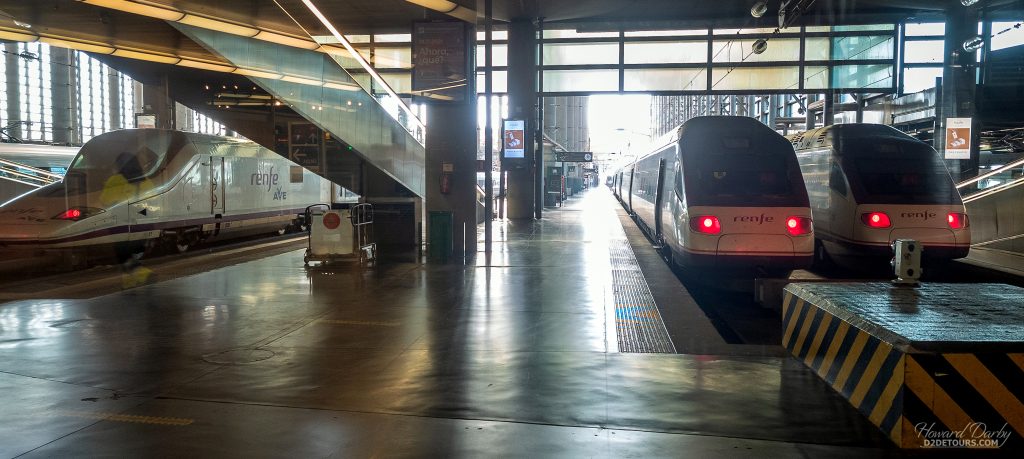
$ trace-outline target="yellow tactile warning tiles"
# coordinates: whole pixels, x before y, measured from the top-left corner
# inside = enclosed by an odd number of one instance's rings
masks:
[[[190,425],[194,423],[194,419],[167,417],[161,417],[121,414],[119,413],[98,412],[78,411],[61,411],[60,415],[82,418],[109,421],[148,424],[159,425],[182,426]]]
[[[937,447],[965,447],[969,448],[1022,447],[1024,441],[1024,354],[986,353],[907,353],[853,326],[849,323],[787,291],[783,303],[783,343],[792,355],[814,371],[902,448]]]

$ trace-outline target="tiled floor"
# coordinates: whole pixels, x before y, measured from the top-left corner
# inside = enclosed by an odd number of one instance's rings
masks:
[[[606,191],[596,190],[557,209],[549,209],[541,221],[501,225],[492,257],[480,256],[472,266],[397,264],[364,271],[346,268],[305,271],[299,250],[96,298],[65,300],[26,300],[0,304],[0,394],[4,395],[0,428],[0,456],[335,457],[513,456],[546,457],[722,457],[892,454],[886,439],[802,365],[776,356],[640,354],[617,353],[610,279],[609,240],[623,232]]]

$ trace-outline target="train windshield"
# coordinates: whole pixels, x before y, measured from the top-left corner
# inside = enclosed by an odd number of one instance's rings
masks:
[[[190,146],[186,136],[172,131],[146,130],[126,130],[107,134],[95,138],[84,145],[72,163],[65,177],[68,195],[73,195],[100,192],[112,177],[119,175],[127,182],[131,183],[149,180],[153,186],[162,183],[162,174],[170,153],[174,153]]]
[[[797,191],[803,183],[794,183],[794,174],[790,172],[797,167],[795,161],[790,160],[780,152],[724,151],[697,158],[686,166],[687,189],[697,191],[687,198],[696,205],[761,206],[777,206],[792,205],[795,200],[806,201],[806,197]]]
[[[916,142],[876,142],[873,144],[856,147],[852,150],[859,153],[854,156],[845,158],[843,167],[849,179],[858,202],[876,204],[886,203],[899,204],[961,204],[961,199],[945,166],[933,149],[927,145]],[[844,145],[848,152],[851,145]]]

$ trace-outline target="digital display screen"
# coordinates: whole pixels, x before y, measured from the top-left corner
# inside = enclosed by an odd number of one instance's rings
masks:
[[[520,159],[525,158],[525,120],[505,120],[503,123],[502,142],[503,148],[503,157],[507,159]]]

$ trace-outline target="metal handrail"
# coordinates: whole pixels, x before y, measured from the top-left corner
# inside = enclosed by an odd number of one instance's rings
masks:
[[[4,178],[13,181],[31,186],[40,187],[54,183],[62,179],[64,175],[53,173],[48,171],[6,160],[0,158],[0,178]]]
[[[957,189],[961,189],[967,186],[1003,172],[1007,170],[1015,168],[1024,165],[1024,158],[1007,164],[989,172],[961,182],[956,185]]]
[[[373,240],[372,227],[374,220],[373,209],[371,204],[367,203],[362,203],[352,207],[350,211],[350,220],[354,228],[356,239],[356,244],[360,252],[360,260],[362,260],[365,254],[367,261],[376,257],[376,244]]]

